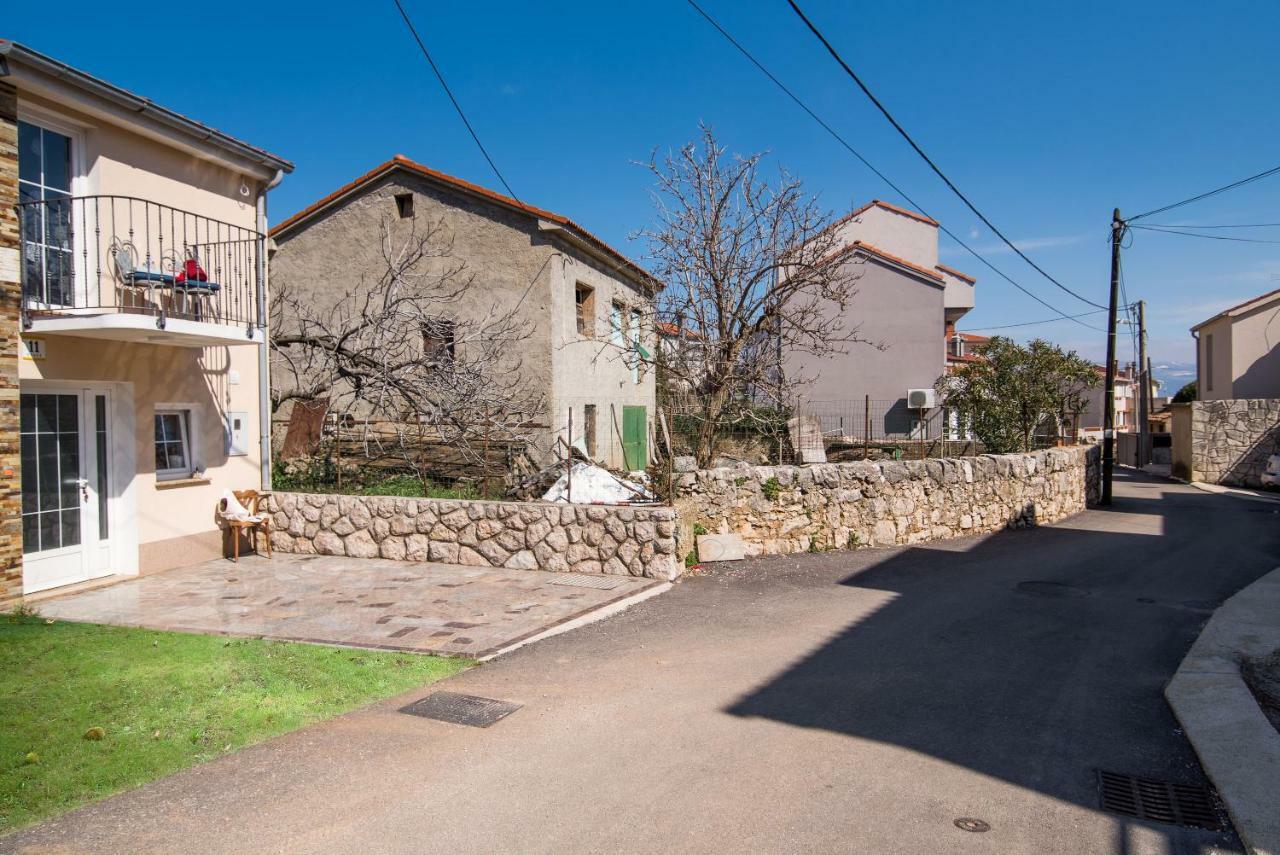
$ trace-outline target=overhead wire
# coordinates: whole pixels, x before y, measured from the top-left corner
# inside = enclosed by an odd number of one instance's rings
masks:
[[[1268,177],[1280,173],[1280,165],[1248,177],[1214,189],[1128,218],[1127,222],[1131,222],[1197,202]]]
[[[939,229],[957,244],[998,276],[1032,299],[1059,315],[1061,319],[1069,320],[1094,331],[1106,332],[1101,328],[1087,324],[1046,301],[1016,281],[985,258],[929,213],[904,190],[862,155],[839,133],[778,78],[694,0],[687,0],[688,4],[750,62],[845,149],[917,211],[938,223]]]
[[[808,17],[794,0],[787,0],[789,6],[841,67],[895,129],[944,183],[998,238],[1029,265],[1050,282],[1066,293],[1087,304],[1099,308],[1107,308],[1103,305],[1082,295],[1065,285],[1046,271],[1003,233],[956,185],[925,152],[849,65],[831,43]]]
[[[432,57],[400,0],[393,0],[403,20],[460,118],[490,167],[510,196],[518,202],[521,201],[484,145],[448,84],[443,74]]]

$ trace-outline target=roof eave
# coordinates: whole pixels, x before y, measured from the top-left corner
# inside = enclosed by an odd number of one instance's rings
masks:
[[[172,130],[230,154],[243,161],[260,166],[271,173],[293,171],[294,165],[288,161],[159,105],[154,102],[13,41],[0,39],[0,77],[10,77],[13,73],[10,63],[26,66],[125,111],[142,115]]]

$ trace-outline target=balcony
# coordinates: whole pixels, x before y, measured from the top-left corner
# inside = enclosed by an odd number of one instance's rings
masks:
[[[22,239],[22,322],[25,335],[53,334],[190,347],[263,343],[265,314],[258,290],[264,262],[264,236],[257,231],[146,200],[123,196],[96,195],[20,201],[18,208]]]

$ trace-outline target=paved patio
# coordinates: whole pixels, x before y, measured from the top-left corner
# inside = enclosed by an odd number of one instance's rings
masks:
[[[242,557],[238,564],[216,560],[43,601],[37,609],[49,618],[177,631],[247,636],[482,658],[663,585],[651,579],[496,569],[332,556],[276,555],[272,560],[257,556]]]

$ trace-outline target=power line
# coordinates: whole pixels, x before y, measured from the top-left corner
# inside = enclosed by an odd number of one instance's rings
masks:
[[[396,7],[413,37],[456,111],[491,168],[510,196],[518,202],[519,198],[501,172],[480,139],[454,95],[418,33],[400,0],[394,0]]]
[[[1167,211],[1196,202],[1245,185],[1258,180],[1280,173],[1280,166],[1278,166],[1207,192],[1137,215],[1128,219],[1127,222],[1132,222],[1149,216]]]
[[[897,131],[945,184],[997,237],[1027,263],[1057,287],[1079,300],[1097,308],[1104,308],[1102,304],[1092,301],[1066,286],[1043,269],[1010,240],[970,201],[922,149],[846,62],[826,38],[793,0],[786,0],[792,9],[830,54]]]
[[[1185,225],[1163,224],[1153,224],[1149,223],[1144,227],[1151,228],[1184,229],[1199,229],[1203,230],[1222,229],[1253,228],[1280,227],[1280,223],[1227,224],[1217,225]]]
[[[1061,319],[1071,320],[1094,331],[1106,332],[1099,328],[1088,325],[1067,314],[1038,296],[1014,280],[986,259],[926,211],[924,207],[914,200],[900,187],[870,162],[757,59],[722,26],[717,20],[704,10],[693,0],[686,1],[698,13],[750,62],[851,154],[916,210],[938,222],[939,229],[994,273],[1037,302],[1059,315]]]
[[[1223,241],[1242,242],[1262,244],[1280,244],[1280,240],[1274,240],[1238,237],[1230,236],[1201,234],[1169,228],[1151,226],[1135,225],[1130,228],[1160,233],[1178,235],[1202,239],[1209,239]]]
[[[1051,323],[1057,323],[1063,321],[1063,317],[1053,318],[1009,324],[985,327],[986,328],[970,328],[962,330],[957,330],[957,332],[983,332]],[[1107,311],[1106,309],[1097,309],[1077,315],[1067,317],[1066,319],[1076,319],[1095,315]]]

